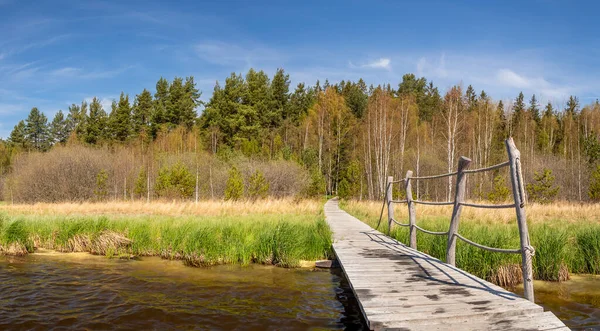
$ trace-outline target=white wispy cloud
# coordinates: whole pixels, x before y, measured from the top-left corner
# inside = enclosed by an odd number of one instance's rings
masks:
[[[63,67],[65,68],[56,69],[51,71],[49,75],[60,77],[71,77],[75,75],[81,71],[81,69],[80,68],[68,67]]]
[[[554,84],[542,77],[529,77],[509,69],[504,68],[497,71],[496,75],[496,79],[499,84],[502,85],[513,88],[531,91],[537,91],[547,97],[554,99],[563,99],[575,91],[569,86]]]
[[[380,58],[375,60],[374,60],[361,64],[357,65],[350,61],[349,63],[349,67],[353,69],[369,68],[374,69],[383,69],[388,70],[388,71],[392,69],[391,64],[391,59],[389,58]]]
[[[376,68],[387,69],[387,70],[391,69],[390,62],[391,64],[391,60],[388,58],[381,58],[377,60],[363,65],[363,67],[372,68]]]
[[[68,78],[91,79],[98,79],[113,78],[135,67],[136,66],[131,65],[111,70],[101,70],[87,71],[81,68],[73,67],[66,67],[55,69],[45,73],[50,79],[55,78]]]

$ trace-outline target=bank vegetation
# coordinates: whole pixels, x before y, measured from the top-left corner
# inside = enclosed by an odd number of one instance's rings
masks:
[[[207,266],[230,263],[248,264],[253,263],[270,264],[285,267],[297,267],[302,260],[312,261],[331,257],[331,234],[322,214],[322,201],[295,201],[289,200],[265,200],[258,202],[205,202],[185,204],[177,203],[132,203],[108,204],[98,203],[76,204],[39,204],[31,206],[7,205],[0,206],[0,253],[8,255],[22,255],[35,252],[38,248],[51,249],[63,252],[85,252],[112,257],[131,258],[146,256],[159,256],[166,259],[183,260],[185,264],[192,266]]]

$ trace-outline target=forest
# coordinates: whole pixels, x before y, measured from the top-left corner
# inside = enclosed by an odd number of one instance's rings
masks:
[[[503,139],[513,137],[520,151],[529,201],[547,203],[558,199],[583,202],[600,200],[600,102],[582,105],[576,96],[570,96],[565,104],[540,104],[535,95],[518,94],[513,100],[495,100],[484,91],[460,84],[449,87],[442,93],[432,81],[407,73],[397,85],[368,86],[363,80],[291,85],[291,78],[281,68],[271,77],[264,72],[251,69],[245,75],[233,73],[222,83],[216,82],[210,101],[203,102],[193,77],[158,80],[153,90],[145,89],[137,94],[123,93],[105,110],[99,98],[72,105],[65,111],[58,111],[51,120],[38,108],[32,108],[28,116],[16,125],[7,140],[0,140],[0,190],[4,201],[21,202],[181,199],[256,199],[268,197],[304,197],[330,194],[350,199],[373,200],[382,198],[388,176],[401,179],[411,169],[416,176],[453,172],[461,155],[472,158],[471,168],[485,167],[507,160]],[[500,201],[510,199],[507,173],[498,171],[470,177],[468,184],[467,199]],[[413,191],[418,199],[452,200],[452,182],[451,178],[417,184]]]

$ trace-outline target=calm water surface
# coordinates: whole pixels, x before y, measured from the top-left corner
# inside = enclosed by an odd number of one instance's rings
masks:
[[[551,311],[565,323],[569,327],[575,330],[600,330],[600,276],[588,275],[571,275],[571,280],[559,283],[554,282],[534,281],[535,301],[546,309]],[[522,286],[514,291],[522,296],[523,291]]]
[[[338,329],[359,330],[365,328],[357,306],[346,281],[339,272],[301,270],[262,266],[222,266],[204,269],[186,267],[179,261],[168,261],[157,258],[145,258],[140,261],[115,260],[83,254],[48,254],[31,254],[25,257],[0,257],[0,330],[94,329],[155,330],[191,329],[262,330],[305,330]]]

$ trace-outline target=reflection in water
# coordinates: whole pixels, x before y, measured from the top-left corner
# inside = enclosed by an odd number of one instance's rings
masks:
[[[571,275],[571,280],[559,283],[555,282],[534,281],[535,299],[536,303],[542,305],[546,310],[550,310],[566,324],[569,328],[576,329],[595,330],[600,329],[600,276],[588,275]],[[521,295],[523,294],[522,284],[515,292]]]
[[[35,254],[24,257],[0,257],[0,329],[35,329],[44,330],[50,327],[67,327],[77,329],[146,329],[153,330],[187,329],[266,330],[346,329],[357,330],[364,328],[356,302],[345,279],[339,271],[313,271],[262,266],[221,266],[205,269],[185,267],[180,261],[168,261],[157,258],[144,258],[140,261],[127,261],[77,254]]]

